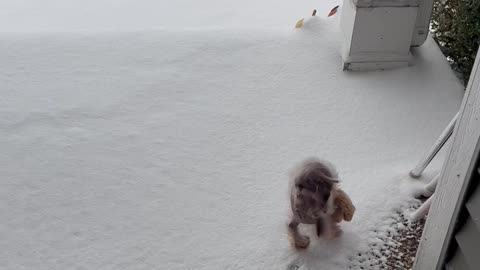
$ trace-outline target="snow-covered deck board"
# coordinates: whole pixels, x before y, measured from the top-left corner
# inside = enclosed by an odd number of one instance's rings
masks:
[[[416,64],[408,69],[367,73],[344,73],[341,67],[336,21],[318,18],[307,22],[300,31],[288,27],[275,29],[169,30],[52,33],[4,33],[0,35],[0,171],[0,247],[0,266],[9,269],[153,269],[283,269],[293,262],[307,269],[334,269],[356,264],[352,256],[392,226],[388,217],[408,199],[410,192],[418,183],[408,179],[407,173],[456,112],[463,94],[462,88],[432,40],[415,51]],[[344,226],[345,236],[335,241],[314,241],[308,251],[298,254],[289,247],[285,231],[288,210],[287,175],[294,163],[313,155],[328,159],[337,165],[345,189],[351,196],[358,210],[353,222]],[[437,161],[425,175],[430,176],[440,167]]]

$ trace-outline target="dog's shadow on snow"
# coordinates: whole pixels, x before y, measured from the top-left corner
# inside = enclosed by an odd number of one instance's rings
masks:
[[[353,247],[358,246],[358,242],[361,241],[361,237],[348,230],[344,230],[342,236],[332,240],[321,238],[317,238],[313,232],[307,233],[311,241],[309,247],[305,250],[297,251],[293,250],[294,258],[287,267],[287,270],[308,270],[312,269],[319,270],[331,270],[332,265],[340,267],[338,269],[345,267],[345,262],[350,260],[349,258],[357,252]]]

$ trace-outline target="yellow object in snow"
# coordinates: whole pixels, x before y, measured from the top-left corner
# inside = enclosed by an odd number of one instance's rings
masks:
[[[300,19],[302,20],[297,21],[296,26],[295,24],[295,28],[301,28],[303,25],[304,18]]]

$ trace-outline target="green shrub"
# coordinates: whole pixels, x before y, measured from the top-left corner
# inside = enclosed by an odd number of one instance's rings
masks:
[[[466,84],[473,66],[480,39],[480,0],[435,0],[432,16],[431,30],[436,41],[456,72],[458,72]]]

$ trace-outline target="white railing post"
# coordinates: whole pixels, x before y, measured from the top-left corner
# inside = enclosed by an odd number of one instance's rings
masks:
[[[454,233],[455,224],[462,206],[467,188],[471,177],[479,150],[480,126],[480,73],[479,69],[480,55],[479,51],[476,59],[462,104],[452,138],[452,145],[442,169],[440,178],[437,185],[434,196],[431,200],[431,205],[420,244],[417,253],[414,270],[438,270],[442,269],[449,244]]]

